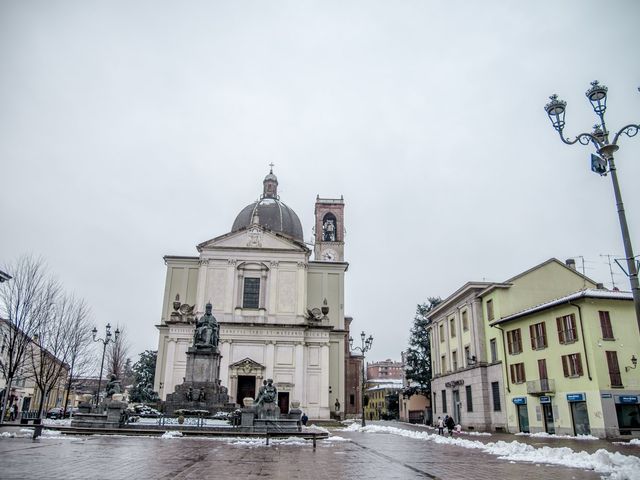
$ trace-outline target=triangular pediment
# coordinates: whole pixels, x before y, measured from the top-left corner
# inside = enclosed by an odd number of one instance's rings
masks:
[[[257,373],[261,373],[266,367],[248,357],[247,357],[239,361],[229,365],[229,369],[232,371],[236,370],[248,374],[252,372]]]
[[[220,248],[225,249],[260,249],[283,250],[301,252],[308,251],[306,245],[286,235],[274,232],[257,225],[253,225],[234,232],[232,232],[212,239],[202,243],[197,246],[198,251],[209,250]]]

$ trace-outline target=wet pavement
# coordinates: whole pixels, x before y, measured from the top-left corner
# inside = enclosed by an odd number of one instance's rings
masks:
[[[506,461],[478,450],[434,443],[390,434],[337,431],[333,433],[351,441],[319,441],[317,449],[313,450],[311,443],[298,440],[296,444],[272,440],[268,447],[262,441],[234,444],[235,440],[200,438],[119,437],[105,436],[43,438],[33,441],[28,438],[0,438],[0,479],[38,478],[43,479],[209,479],[227,478],[322,479],[382,478],[391,479],[432,478],[451,479],[487,479],[516,478],[520,480],[547,478],[560,479],[595,479],[601,477],[594,472],[564,467]],[[386,422],[382,424],[409,429],[424,429],[424,427]],[[483,441],[497,441],[497,437],[473,437],[466,438]],[[510,440],[523,441],[527,438],[507,435]],[[581,446],[589,441],[579,441]]]

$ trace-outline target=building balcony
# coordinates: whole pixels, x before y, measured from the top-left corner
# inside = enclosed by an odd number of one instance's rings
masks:
[[[538,379],[540,380],[527,381],[527,393],[534,395],[543,395],[555,392],[555,381],[552,379]]]

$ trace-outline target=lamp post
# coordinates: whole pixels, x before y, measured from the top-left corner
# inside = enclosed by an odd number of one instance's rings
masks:
[[[95,326],[92,331],[93,337],[93,342],[100,342],[103,344],[103,348],[101,364],[98,386],[96,394],[96,407],[98,407],[101,384],[102,377],[103,371],[106,348],[109,343],[113,341],[117,341],[120,333],[119,329],[115,329],[115,337],[113,338],[111,331],[111,325],[108,323],[105,328],[105,339],[97,338],[97,334],[98,330]]]
[[[596,153],[591,155],[591,170],[605,177],[608,172],[611,176],[625,252],[627,267],[626,273],[629,279],[633,297],[638,326],[640,330],[640,288],[638,278],[638,270],[631,242],[614,160],[614,154],[619,148],[618,141],[623,134],[629,137],[634,137],[640,130],[640,124],[628,124],[616,132],[611,143],[609,139],[609,135],[604,118],[608,88],[604,85],[600,85],[598,81],[593,81],[590,88],[585,93],[601,123],[596,125],[592,133],[581,133],[572,140],[564,137],[563,132],[565,124],[566,102],[559,99],[555,94],[550,97],[550,102],[545,105],[545,109],[555,129],[564,143],[570,145],[577,143],[594,146]]]
[[[373,338],[370,334],[368,338],[363,330],[360,336],[361,336],[361,346],[353,347],[353,338],[349,336],[349,342],[350,350],[359,350],[362,354],[362,373],[361,396],[362,424],[362,428],[366,426],[365,418],[364,403],[365,393],[364,395],[365,383],[365,353],[371,349]]]

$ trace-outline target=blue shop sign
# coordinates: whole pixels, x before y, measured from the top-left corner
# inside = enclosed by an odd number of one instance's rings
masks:
[[[541,396],[539,399],[541,404],[550,404],[551,402],[551,398],[548,396]]]
[[[512,400],[514,404],[519,405],[526,405],[527,403],[527,397],[514,397]]]
[[[637,404],[638,402],[638,396],[622,396],[622,395],[618,397],[618,402],[616,403],[625,404]]]
[[[576,402],[585,401],[585,394],[583,393],[570,393],[572,394],[567,394],[567,401],[570,402]]]

